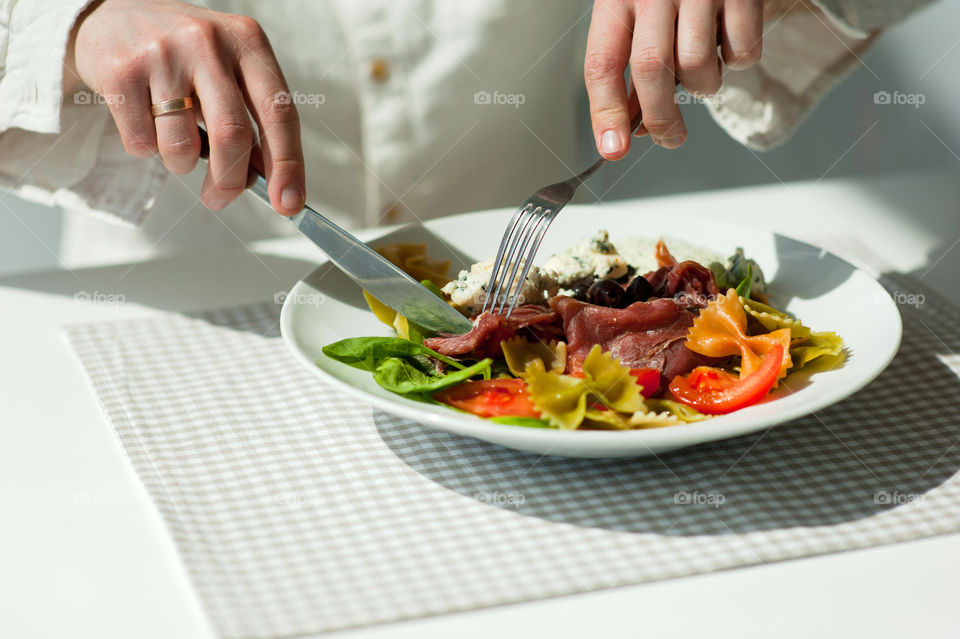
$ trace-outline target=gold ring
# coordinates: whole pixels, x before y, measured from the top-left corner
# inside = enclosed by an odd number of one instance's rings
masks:
[[[194,108],[192,97],[184,97],[165,101],[151,106],[151,114],[155,117],[166,114]]]

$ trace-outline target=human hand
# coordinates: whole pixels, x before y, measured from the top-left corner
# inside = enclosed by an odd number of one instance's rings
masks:
[[[596,146],[601,155],[610,160],[620,159],[627,153],[630,142],[629,121],[638,108],[642,110],[643,123],[636,135],[650,134],[654,142],[668,149],[678,148],[685,140],[687,133],[676,98],[676,82],[680,82],[689,93],[700,96],[714,95],[721,86],[722,63],[733,69],[746,69],[760,60],[764,9],[771,11],[778,2],[758,0],[595,0],[585,57],[584,73]],[[632,89],[629,98],[622,74],[629,63]]]
[[[272,206],[287,217],[300,211],[305,201],[305,176],[298,115],[282,73],[265,34],[253,18],[216,12],[175,0],[103,0],[81,15],[73,30],[65,67],[65,86],[69,86],[72,72],[89,88],[105,97],[128,153],[143,159],[159,153],[167,170],[181,175],[194,169],[201,149],[197,121],[202,118],[210,139],[210,156],[201,194],[205,206],[218,211],[235,199],[246,187],[251,156],[261,154]],[[194,95],[194,108],[153,117],[150,105]],[[249,109],[259,129],[259,141],[248,113]]]

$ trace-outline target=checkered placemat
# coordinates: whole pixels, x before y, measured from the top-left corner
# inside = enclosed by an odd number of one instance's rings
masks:
[[[224,636],[262,637],[301,634],[572,593],[813,554],[840,551],[960,530],[960,361],[960,311],[909,278],[887,278],[886,285],[916,305],[903,305],[904,337],[900,354],[876,382],[846,401],[795,422],[749,436],[704,445],[653,458],[614,461],[543,458],[440,432],[375,411],[324,385],[289,356],[277,333],[278,306],[265,304],[188,316],[169,314],[141,320],[71,327],[68,335],[131,462],[166,521],[195,587],[217,630]]]

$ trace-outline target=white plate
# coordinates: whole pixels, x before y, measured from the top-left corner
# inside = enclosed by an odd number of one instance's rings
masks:
[[[802,416],[846,398],[870,382],[887,366],[897,351],[901,335],[901,319],[894,302],[876,280],[832,254],[802,242],[713,218],[674,215],[610,206],[568,206],[552,226],[539,252],[540,261],[599,229],[608,229],[615,245],[618,237],[665,235],[679,237],[722,255],[730,255],[738,245],[761,265],[769,283],[773,304],[794,314],[815,330],[834,330],[844,338],[849,357],[841,368],[801,378],[791,377],[790,389],[779,388],[767,402],[698,423],[637,431],[561,431],[498,424],[438,406],[408,400],[380,388],[367,373],[322,356],[322,346],[346,337],[394,334],[370,313],[357,286],[329,263],[320,266],[291,290],[282,307],[281,324],[282,337],[296,358],[322,380],[379,409],[420,422],[428,427],[474,437],[507,447],[542,454],[588,458],[645,456],[710,441],[744,435]],[[432,256],[453,260],[452,273],[494,252],[512,210],[501,210],[448,217],[395,231],[370,242],[373,246],[398,241],[426,241]]]

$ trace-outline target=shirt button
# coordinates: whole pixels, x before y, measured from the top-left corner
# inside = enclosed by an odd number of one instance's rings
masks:
[[[371,80],[378,83],[383,83],[389,78],[390,70],[388,62],[382,58],[375,58],[371,60],[369,72]]]

